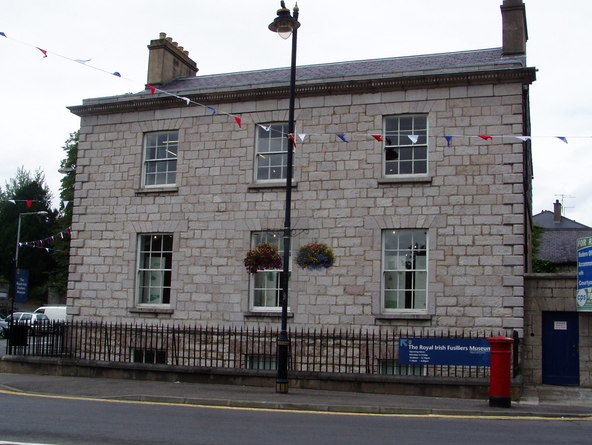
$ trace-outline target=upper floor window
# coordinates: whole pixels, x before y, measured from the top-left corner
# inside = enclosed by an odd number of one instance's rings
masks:
[[[281,273],[284,269],[267,269],[251,274],[251,282],[250,286],[251,294],[251,309],[256,310],[280,310],[281,278]],[[262,232],[254,232],[251,237],[251,247],[253,248],[263,242],[268,242],[276,247],[282,259],[284,255],[283,240],[283,235],[281,231],[264,231]]]
[[[177,161],[178,147],[178,131],[169,131],[167,132],[150,133],[145,135],[144,142],[143,184],[147,187],[156,186],[167,186],[176,184]]]
[[[423,230],[385,230],[383,234],[383,306],[385,310],[427,310],[427,232]]]
[[[137,274],[138,304],[154,304],[165,305],[170,304],[172,273],[173,234],[141,234],[139,240]]]
[[[288,123],[277,124],[261,125],[257,126],[257,133],[255,163],[256,181],[276,181],[286,179],[287,175],[287,161],[289,141],[287,137],[288,131]]]
[[[406,115],[404,116],[392,116],[384,118],[384,126],[385,130],[384,141],[385,145],[384,172],[384,176],[399,175],[410,175],[427,174],[428,148],[427,142],[428,136],[427,119],[427,115]]]

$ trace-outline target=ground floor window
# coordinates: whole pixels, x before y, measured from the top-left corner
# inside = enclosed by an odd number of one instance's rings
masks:
[[[166,305],[170,304],[172,267],[173,239],[173,234],[141,234],[139,239],[137,281],[138,285],[138,304],[147,304]]]
[[[281,282],[281,275],[282,269],[269,269],[259,271],[251,275],[251,280],[250,285],[251,289],[251,305],[253,310],[278,310],[280,306]],[[268,242],[276,247],[282,259],[284,255],[283,240],[283,234],[279,231],[264,231],[260,232],[254,232],[251,237],[251,249],[263,242]]]
[[[423,230],[400,230],[384,230],[383,235],[383,306],[386,311],[393,310],[425,310],[427,306],[427,232]]]
[[[166,351],[162,350],[150,349],[136,348],[132,348],[131,351],[132,362],[136,363],[157,364],[166,364]]]

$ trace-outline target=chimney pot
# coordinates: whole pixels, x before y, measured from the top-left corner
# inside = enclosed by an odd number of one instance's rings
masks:
[[[554,204],[554,223],[559,223],[561,222],[562,214],[562,205],[557,199]]]
[[[195,76],[198,71],[196,64],[189,56],[189,52],[180,47],[171,37],[167,37],[166,33],[162,32],[159,35],[159,39],[151,40],[148,46],[149,52],[149,57],[147,83],[154,86],[165,84],[178,77],[186,77]]]
[[[504,55],[526,54],[526,43],[528,39],[527,24],[526,17],[525,6],[522,0],[505,0],[501,6],[502,18],[502,29],[503,51]]]

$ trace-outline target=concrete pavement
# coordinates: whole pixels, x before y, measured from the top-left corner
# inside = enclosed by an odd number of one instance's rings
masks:
[[[487,400],[462,399],[359,393],[298,389],[290,389],[289,394],[277,394],[274,388],[209,384],[74,377],[0,373],[0,391],[6,391],[30,394],[115,400],[138,401],[226,407],[375,414],[477,416],[494,416],[563,418],[568,417],[592,419],[592,389],[540,386],[527,388],[520,402],[513,402],[511,408],[490,408]]]

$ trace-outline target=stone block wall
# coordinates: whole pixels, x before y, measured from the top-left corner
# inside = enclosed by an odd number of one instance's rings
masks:
[[[326,242],[333,247],[337,263],[328,270],[311,272],[293,267],[290,295],[290,323],[299,327],[327,326],[374,329],[378,326],[411,326],[469,329],[523,329],[524,303],[525,235],[524,144],[515,138],[495,136],[523,134],[522,89],[520,84],[466,86],[301,98],[296,103],[296,132],[307,134],[304,142],[296,141],[292,221],[296,231],[292,248],[314,241]],[[249,311],[249,277],[242,264],[253,231],[283,228],[285,187],[260,187],[253,180],[255,133],[258,125],[288,120],[287,99],[214,105],[242,118],[242,129],[227,114],[212,115],[200,107],[190,106],[106,115],[84,116],[82,122],[78,155],[68,302],[76,318],[137,321],[140,316],[154,320],[238,324],[278,324],[278,317]],[[381,309],[381,235],[385,229],[426,229],[428,233],[428,309],[423,312],[385,314]],[[384,116],[427,113],[429,129],[429,176],[420,180],[382,179],[383,145],[367,135],[382,134]],[[170,309],[149,311],[135,304],[136,245],[138,233],[174,233],[173,286]],[[143,134],[163,130],[179,130],[177,186],[172,190],[142,190],[141,185]],[[349,144],[338,139],[335,133],[348,133]],[[443,136],[454,135],[450,148]],[[479,135],[492,135],[494,140],[482,140]]]
[[[571,273],[551,274],[530,274],[526,276],[525,331],[523,349],[524,364],[523,366],[524,382],[528,384],[542,384],[542,312],[576,312],[576,291],[577,283],[576,272]],[[592,345],[592,313],[580,313],[578,317],[579,331],[580,386],[592,387],[592,358],[590,352]]]

